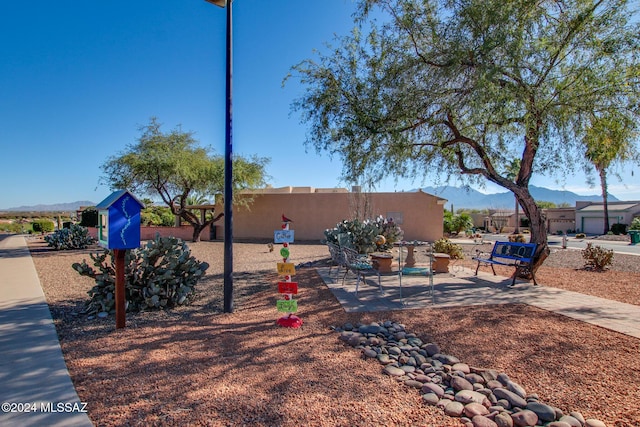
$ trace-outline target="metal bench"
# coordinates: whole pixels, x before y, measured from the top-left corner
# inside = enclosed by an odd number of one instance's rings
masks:
[[[510,286],[514,286],[516,278],[519,274],[530,274],[535,285],[537,285],[533,269],[531,268],[536,250],[537,244],[533,243],[505,242],[496,242],[493,247],[491,254],[487,257],[480,254],[472,258],[478,262],[475,274],[476,275],[481,264],[491,266],[494,275],[496,275],[494,264],[515,267],[515,271],[512,283]]]

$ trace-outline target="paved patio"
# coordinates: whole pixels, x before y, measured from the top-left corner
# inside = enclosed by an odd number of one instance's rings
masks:
[[[380,293],[375,275],[366,276],[366,284],[360,284],[358,295],[355,294],[356,280],[354,274],[349,273],[343,287],[342,279],[345,269],[317,268],[318,273],[347,312],[366,312],[413,309],[437,308],[461,306],[524,303],[635,337],[640,339],[640,306],[633,305],[545,286],[537,286],[517,278],[515,287],[508,287],[513,279],[501,276],[494,276],[490,273],[480,272],[475,276],[474,271],[454,264],[448,273],[437,273],[432,276],[403,275],[401,284],[397,273],[381,274],[382,293]]]

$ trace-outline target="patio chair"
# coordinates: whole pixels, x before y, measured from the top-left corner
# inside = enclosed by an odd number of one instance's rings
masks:
[[[368,257],[358,254],[355,250],[348,248],[342,248],[346,264],[345,263],[346,271],[343,277],[343,286],[347,274],[350,270],[355,273],[357,277],[356,289],[355,293],[357,297],[361,277],[364,284],[365,280],[365,276],[369,274],[373,274],[377,275],[379,288],[381,293],[383,292],[381,285],[380,273],[368,259]]]
[[[329,276],[333,267],[337,267],[339,273],[341,268],[346,268],[346,264],[345,257],[342,251],[339,246],[335,244],[330,242],[326,242],[331,258],[332,263],[330,267]]]

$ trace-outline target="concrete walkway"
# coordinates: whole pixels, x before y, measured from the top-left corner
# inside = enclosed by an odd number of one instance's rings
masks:
[[[52,318],[24,237],[12,235],[0,237],[0,400],[2,406],[0,413],[0,425],[12,427],[47,426],[93,426],[85,412],[71,381],[64,360]],[[87,402],[88,409],[92,402]]]
[[[379,292],[376,276],[368,276],[365,285],[360,284],[358,295],[355,295],[355,276],[350,273],[343,287],[342,280],[344,270],[321,268],[317,271],[327,285],[347,312],[376,311],[448,307],[458,306],[505,304],[519,303],[527,304],[634,337],[640,338],[640,306],[628,304],[546,286],[535,286],[522,280],[516,280],[516,287],[509,287],[512,279],[481,272],[476,277],[472,270],[453,265],[449,273],[439,273],[432,276],[431,280],[426,276],[403,276],[401,287],[398,273],[381,275],[383,294]]]

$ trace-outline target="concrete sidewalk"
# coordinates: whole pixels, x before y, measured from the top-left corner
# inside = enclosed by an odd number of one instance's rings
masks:
[[[628,304],[546,286],[535,286],[522,280],[516,280],[516,287],[509,287],[512,279],[481,272],[476,277],[472,270],[453,265],[450,269],[450,273],[439,273],[432,276],[432,284],[428,276],[403,276],[401,287],[398,273],[381,275],[383,294],[379,292],[376,276],[368,276],[365,285],[361,284],[356,298],[355,291],[355,277],[351,273],[342,286],[343,269],[339,274],[336,268],[318,268],[318,272],[327,285],[347,312],[376,311],[449,307],[458,306],[505,304],[519,303],[527,304],[634,337],[640,338],[640,306]]]
[[[69,376],[49,309],[24,237],[15,235],[1,236],[0,245],[0,401],[2,405],[0,412],[0,425],[13,427],[46,426],[93,426],[80,401]],[[90,408],[91,402],[86,406]]]

